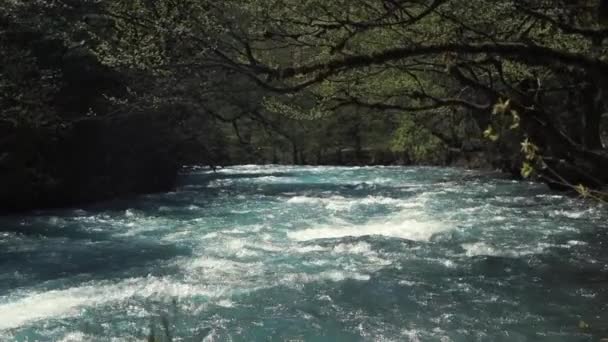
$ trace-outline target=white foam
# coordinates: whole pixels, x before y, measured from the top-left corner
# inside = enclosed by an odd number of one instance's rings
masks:
[[[225,276],[226,274],[241,275],[248,273],[262,266],[262,263],[247,263],[234,261],[227,259],[217,258],[206,256],[192,259],[190,262],[181,266],[190,271],[198,271],[205,270],[203,273],[210,277],[213,276]]]
[[[555,217],[564,217],[572,219],[579,219],[589,215],[591,212],[591,210],[579,211],[556,210],[552,212],[552,216]]]
[[[342,244],[336,245],[333,249],[334,252],[338,254],[342,254],[346,253],[368,255],[376,253],[372,249],[370,244],[366,242],[361,242],[353,244]]]
[[[229,308],[233,308],[235,305],[236,304],[232,301],[228,299],[222,299],[217,302],[217,305],[222,307]]]
[[[230,213],[235,214],[248,214],[252,212],[252,210],[231,210]]]
[[[101,305],[113,302],[119,302],[134,297],[176,297],[180,298],[201,295],[209,297],[218,297],[226,294],[226,289],[202,286],[177,282],[168,278],[147,277],[129,279],[116,284],[106,285],[90,285],[59,290],[54,290],[41,293],[29,293],[24,297],[13,300],[9,298],[1,298],[0,311],[0,330],[16,328],[38,320],[63,318],[78,315],[81,308]]]
[[[327,250],[328,249],[318,245],[309,245],[311,246],[296,247],[292,248],[291,251],[302,254],[317,252],[323,252]]]
[[[194,233],[190,230],[184,230],[182,231],[177,231],[173,233],[168,234],[161,238],[162,241],[172,242],[176,242],[183,241],[190,239]]]
[[[421,332],[415,329],[412,329],[408,330],[406,329],[402,331],[402,335],[408,338],[408,341],[413,342],[419,342],[421,341],[420,336],[421,336]]]
[[[99,341],[99,336],[88,335],[81,332],[68,332],[63,338],[58,341],[61,342],[94,342]],[[125,340],[124,338],[114,337],[106,337],[103,341],[112,342],[124,342]]]
[[[340,244],[334,247],[332,251],[335,254],[339,256],[345,254],[358,255],[362,256],[366,258],[366,269],[369,271],[376,271],[385,266],[392,264],[392,261],[381,257],[378,252],[373,250],[371,244],[364,242],[360,242],[356,243],[346,243]]]
[[[322,198],[314,197],[300,196],[296,196],[291,198],[287,201],[287,203],[294,204],[315,204],[323,201],[323,199]]]
[[[263,177],[259,177],[248,179],[247,180],[248,182],[261,183],[269,183],[273,184],[278,183],[302,183],[301,179],[294,177],[287,177],[269,176],[265,176]]]
[[[400,285],[408,286],[411,287],[422,284],[422,283],[414,281],[408,280],[401,280],[397,283]]]
[[[61,227],[65,226],[66,222],[65,219],[59,217],[53,216],[52,216],[48,219],[48,223],[51,225]]]
[[[379,205],[392,206],[400,208],[413,208],[420,207],[421,203],[406,200],[380,196],[369,196],[362,198],[348,198],[341,196],[319,197],[296,196],[289,199],[286,203],[293,204],[323,205],[326,209],[334,211],[348,211],[360,206],[370,206]]]
[[[214,239],[218,237],[220,235],[216,232],[214,232],[206,234],[199,238],[202,240],[205,240]]]
[[[540,243],[535,246],[519,246],[516,248],[509,248],[505,247],[500,249],[492,246],[484,242],[478,242],[476,243],[472,243],[462,244],[461,247],[466,251],[465,254],[467,257],[482,256],[514,257],[518,257],[535,254],[539,254],[544,252],[546,248],[553,246],[545,243]]]
[[[570,246],[584,246],[589,244],[587,242],[574,240],[571,240],[566,243]]]
[[[340,282],[349,279],[361,281],[367,281],[371,278],[369,275],[356,272],[349,272],[337,270],[328,270],[316,274],[302,273],[294,273],[283,276],[280,282],[284,284],[294,285],[305,283],[311,283],[323,281]]]
[[[208,188],[217,188],[226,187],[234,183],[234,179],[215,179],[217,180],[210,181],[207,185]],[[184,188],[193,188],[195,189],[200,188],[200,185],[196,185],[194,186],[187,186]]]
[[[267,172],[273,168],[271,165],[242,165],[238,166],[230,167],[223,168],[219,170],[216,170],[216,173],[227,174],[252,174],[264,172]]]
[[[125,217],[132,218],[137,216],[138,215],[134,209],[128,209],[126,210],[125,211]]]
[[[486,255],[487,256],[496,256],[498,252],[494,248],[483,242],[479,242],[475,243],[464,244],[460,246],[466,251],[465,254],[469,257]]]
[[[348,237],[358,237],[370,235],[378,235],[398,238],[416,241],[429,241],[433,235],[446,231],[449,227],[439,222],[414,220],[410,219],[395,219],[395,220],[375,222],[362,225],[334,226],[324,226],[296,231],[288,232],[288,238],[299,241],[307,241],[319,239],[339,238]]]

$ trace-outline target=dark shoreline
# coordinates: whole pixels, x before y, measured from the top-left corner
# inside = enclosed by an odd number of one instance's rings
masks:
[[[93,198],[77,201],[67,201],[63,200],[65,194],[57,194],[58,204],[38,205],[34,205],[13,210],[0,209],[0,217],[7,217],[26,214],[38,215],[42,212],[75,209],[84,209],[108,202],[118,202],[134,200],[141,196],[166,193],[175,189],[178,184],[179,178],[182,175],[197,171],[203,170],[207,171],[220,170],[226,167],[233,167],[245,165],[268,166],[274,165],[279,166],[310,167],[342,167],[346,168],[359,167],[384,167],[407,168],[423,167],[436,168],[451,168],[455,169],[475,171],[477,174],[470,177],[476,179],[480,177],[486,178],[518,180],[514,176],[499,170],[493,170],[489,168],[470,168],[454,165],[431,165],[427,164],[413,165],[401,165],[397,164],[377,165],[345,165],[333,164],[323,165],[309,164],[305,165],[287,164],[232,164],[219,167],[212,167],[205,165],[193,165],[183,166],[176,172],[172,182],[163,184],[162,187],[151,188],[145,191],[137,192],[127,192],[116,196]]]

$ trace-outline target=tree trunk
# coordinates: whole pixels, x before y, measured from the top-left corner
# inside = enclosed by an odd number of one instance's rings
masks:
[[[299,153],[298,148],[296,143],[294,142],[292,142],[292,161],[294,165],[298,165],[299,163],[299,157],[298,159]]]
[[[583,116],[583,132],[582,141],[585,148],[593,150],[597,150],[602,148],[601,133],[601,119],[603,112],[603,103],[602,99],[603,91],[591,86],[585,94],[586,106]]]

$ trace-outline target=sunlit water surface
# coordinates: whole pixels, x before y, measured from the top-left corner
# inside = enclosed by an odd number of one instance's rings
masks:
[[[594,341],[607,336],[607,209],[550,192],[542,185],[518,182],[477,172],[435,168],[360,168],[243,166],[212,172],[198,169],[183,175],[177,191],[78,209],[39,212],[30,215],[0,218],[0,341],[143,341],[152,329],[160,333],[167,324],[175,341]]]

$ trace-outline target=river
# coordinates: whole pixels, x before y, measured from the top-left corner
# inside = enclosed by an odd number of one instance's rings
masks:
[[[173,341],[594,341],[607,336],[608,256],[608,210],[549,190],[541,184],[513,181],[497,175],[448,168],[240,166],[213,172],[196,168],[182,175],[176,191],[78,208],[36,212],[28,215],[0,217],[0,341],[145,341],[151,329],[163,336],[167,326]]]

